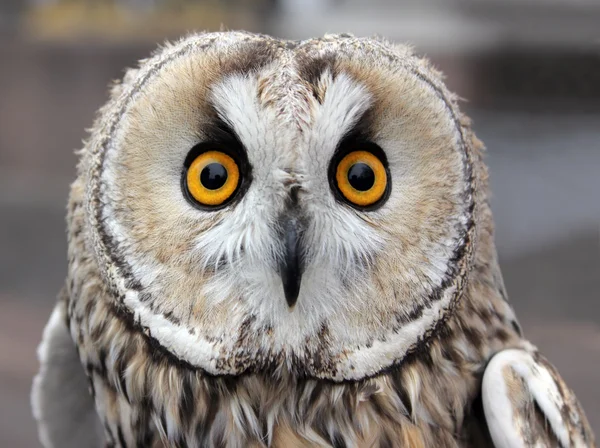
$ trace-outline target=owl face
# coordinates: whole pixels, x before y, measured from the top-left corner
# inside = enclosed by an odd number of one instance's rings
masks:
[[[338,36],[293,43],[244,33],[217,33],[192,36],[160,51],[114,89],[112,101],[102,110],[82,163],[88,198],[87,211],[92,251],[117,307],[131,315],[134,324],[180,360],[217,375],[286,367],[302,375],[339,380],[363,378],[398,362],[423,343],[459,299],[469,262],[473,223],[471,156],[454,104],[436,74],[406,49],[375,40]]]

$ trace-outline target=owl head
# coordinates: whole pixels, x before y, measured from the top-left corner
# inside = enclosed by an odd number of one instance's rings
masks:
[[[361,379],[398,363],[421,346],[448,318],[463,294],[474,247],[478,152],[472,135],[436,71],[405,47],[340,34],[295,43],[247,33],[224,32],[191,36],[160,50],[113,88],[112,99],[101,111],[83,153],[78,174],[86,189],[86,216],[89,248],[115,305],[157,344],[183,362],[214,375],[233,375],[270,369],[287,369],[299,375],[337,380]]]

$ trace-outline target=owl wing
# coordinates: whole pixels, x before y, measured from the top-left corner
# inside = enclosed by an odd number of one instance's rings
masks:
[[[582,409],[573,393],[566,385],[554,367],[544,358],[536,352],[531,353],[523,349],[507,349],[496,354],[489,363],[484,373],[482,388],[482,399],[485,416],[492,440],[497,448],[538,447],[594,447],[594,437]]]
[[[44,330],[42,341],[38,348],[38,356],[40,364],[40,370],[33,382],[31,401],[34,416],[37,422],[40,441],[45,448],[91,448],[104,446],[103,429],[94,406],[94,400],[88,390],[88,381],[79,359],[77,351],[66,325],[66,300],[59,300]]]

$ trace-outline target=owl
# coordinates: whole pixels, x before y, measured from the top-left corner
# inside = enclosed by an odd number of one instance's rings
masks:
[[[114,85],[109,102],[100,111],[82,151],[68,206],[68,276],[37,351],[42,366],[33,386],[32,403],[44,447],[547,447],[593,447],[594,437],[578,401],[550,363],[524,337],[506,296],[495,248],[483,148],[437,72],[408,48],[376,39],[337,35],[303,41],[287,41],[241,32],[196,34],[165,46]]]

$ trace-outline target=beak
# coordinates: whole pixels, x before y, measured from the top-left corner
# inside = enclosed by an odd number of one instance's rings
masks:
[[[294,306],[298,297],[300,289],[302,274],[302,253],[300,245],[301,229],[300,222],[294,217],[286,217],[283,221],[282,226],[283,234],[284,250],[283,257],[280,263],[279,270],[282,281],[285,298],[291,310]]]

